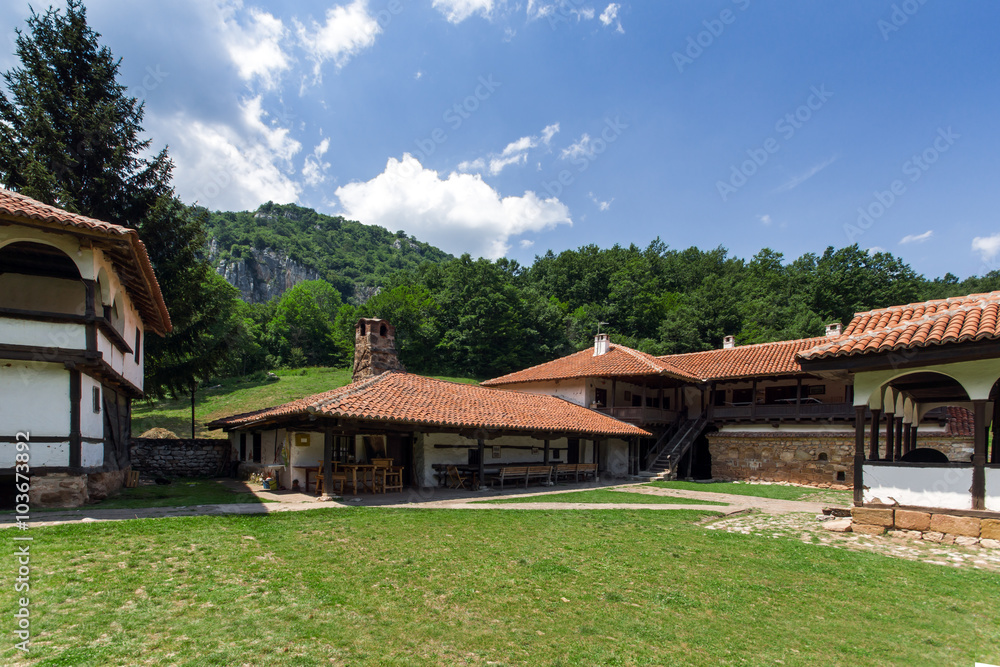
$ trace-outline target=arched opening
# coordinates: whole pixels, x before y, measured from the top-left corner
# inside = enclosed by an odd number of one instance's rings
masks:
[[[906,462],[934,462],[943,460],[968,462],[972,453],[974,432],[970,398],[964,387],[952,377],[934,371],[920,371],[897,377],[888,384],[896,401],[883,408],[885,455],[877,458]]]
[[[86,313],[86,291],[78,267],[68,255],[58,248],[44,244],[32,242],[15,242],[0,248],[0,308],[6,308],[50,313],[82,315]]]
[[[366,325],[363,321],[360,324],[360,334],[363,336],[367,335],[366,334]]]
[[[820,461],[828,461],[828,455],[826,452],[822,452],[818,454],[818,456],[817,460]]]
[[[124,334],[124,309],[122,304],[120,295],[117,295],[114,300],[110,310],[110,321],[115,330],[119,332],[119,334]]]
[[[388,330],[386,325],[385,324],[381,324],[379,334],[382,338],[388,335]]]

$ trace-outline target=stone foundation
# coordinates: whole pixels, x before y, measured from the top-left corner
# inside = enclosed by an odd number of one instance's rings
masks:
[[[948,510],[911,510],[905,509],[857,507],[852,509],[852,531],[859,534],[874,535],[883,535],[965,546],[980,546],[988,548],[1000,548],[1000,518],[986,518],[948,514]]]
[[[29,499],[32,508],[65,508],[78,507],[87,503],[99,501],[118,491],[124,483],[125,470],[84,474],[52,473],[31,475]]]
[[[774,433],[759,431],[738,432],[724,431],[707,434],[712,464],[712,477],[716,479],[781,482],[838,488],[853,488],[853,461],[855,445],[853,429],[826,433],[791,432],[774,429]],[[919,446],[934,448],[946,454],[950,460],[967,461],[971,455],[973,444],[971,439],[948,436],[927,435],[920,437]]]
[[[146,476],[153,477],[212,477],[225,473],[231,456],[231,446],[228,439],[133,439],[130,444],[130,454],[133,468]]]

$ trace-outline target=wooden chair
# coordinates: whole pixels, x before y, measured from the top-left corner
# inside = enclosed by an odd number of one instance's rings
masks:
[[[373,473],[373,489],[375,493],[386,493],[387,478],[391,473],[393,459],[389,458],[375,458],[370,461],[375,467]]]
[[[342,472],[333,472],[331,475],[331,482],[334,494],[343,495],[347,479],[346,473]],[[317,495],[322,495],[324,487],[324,472],[322,466],[316,474],[316,491]],[[336,471],[336,464],[334,464],[333,470]]]
[[[458,466],[450,465],[447,468],[447,478],[448,488],[455,489],[468,489],[466,483],[469,479],[469,477],[460,473],[457,467]]]
[[[392,466],[384,470],[383,474],[382,491],[384,493],[394,491],[402,492],[403,486],[402,480],[404,467],[400,466]]]

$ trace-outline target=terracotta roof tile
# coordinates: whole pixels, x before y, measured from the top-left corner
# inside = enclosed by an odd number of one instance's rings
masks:
[[[801,351],[810,349],[828,339],[821,337],[739,346],[731,348],[658,357],[661,361],[668,362],[675,367],[702,380],[718,380],[803,372],[795,356]]]
[[[676,367],[668,361],[621,345],[611,344],[608,351],[604,354],[596,356],[592,347],[562,358],[483,382],[482,386],[498,386],[529,382],[594,377],[659,376],[673,377],[686,380],[697,380],[698,378]]]
[[[818,359],[910,349],[960,342],[1000,338],[997,321],[1000,304],[1000,291],[884,308],[856,314],[840,337],[823,341],[798,355],[803,359]]]
[[[559,398],[437,380],[407,373],[389,372],[376,377],[275,407],[216,420],[208,424],[209,428],[231,428],[256,424],[288,417],[316,415],[365,421],[492,430],[506,430],[597,435],[609,437],[650,437],[647,431]]]
[[[118,237],[129,245],[134,265],[141,275],[141,279],[129,286],[147,291],[148,299],[137,300],[146,326],[162,334],[172,330],[170,318],[145,247],[134,229],[72,213],[0,187],[0,215],[15,219],[31,220],[94,232],[106,237]]]

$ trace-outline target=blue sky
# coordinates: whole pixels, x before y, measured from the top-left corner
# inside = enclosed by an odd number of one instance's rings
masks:
[[[765,245],[792,257],[850,244],[891,251],[928,276],[981,274],[1000,265],[999,169],[1000,43],[995,36],[1000,4],[909,0],[903,2],[787,3],[741,0],[703,2],[552,0],[374,0],[299,1],[177,0],[159,3],[93,0],[87,4],[90,23],[122,62],[123,83],[146,104],[146,128],[157,147],[167,144],[176,163],[175,184],[182,199],[218,209],[253,209],[265,201],[292,202],[405,232],[453,252],[531,262],[535,254],[587,245],[646,244],[658,235],[672,248],[727,246],[733,254],[748,258]],[[29,3],[16,0],[0,10],[7,42],[0,55],[1,69],[13,67],[13,27],[24,25]]]

